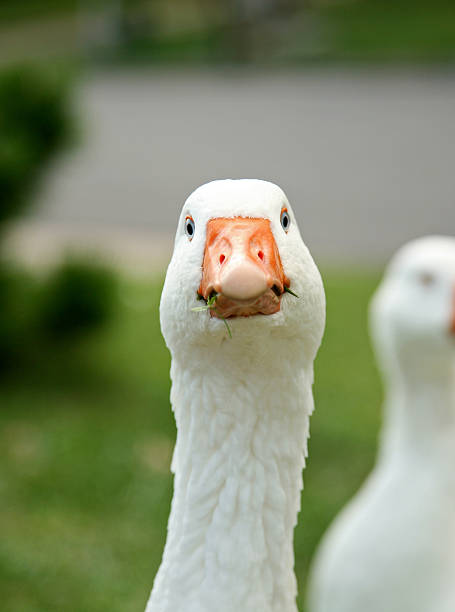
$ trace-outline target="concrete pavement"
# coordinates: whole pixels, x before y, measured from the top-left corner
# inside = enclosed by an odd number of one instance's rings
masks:
[[[283,186],[296,211],[303,237],[318,260],[340,263],[383,262],[400,243],[425,233],[455,233],[455,75],[425,72],[308,70],[303,72],[256,72],[234,70],[187,72],[154,70],[93,74],[81,82],[77,93],[83,131],[80,147],[54,165],[30,223],[78,233],[100,227],[102,232],[132,235],[136,228],[145,241],[157,238],[169,246],[182,202],[195,187],[210,179],[228,177],[257,177],[271,180]]]

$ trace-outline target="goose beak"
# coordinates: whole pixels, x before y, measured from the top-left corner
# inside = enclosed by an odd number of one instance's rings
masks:
[[[202,278],[198,293],[206,301],[213,293],[217,293],[216,308],[211,310],[211,315],[225,318],[236,316],[248,316],[256,314],[272,314],[280,310],[281,296],[290,283],[284,272],[279,252],[268,219],[236,217],[232,218],[213,218],[207,224],[206,242],[202,270]]]

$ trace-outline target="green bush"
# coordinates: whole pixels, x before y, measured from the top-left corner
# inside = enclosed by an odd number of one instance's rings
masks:
[[[35,283],[23,273],[0,265],[0,374],[21,362],[25,352],[33,342],[32,304],[35,300]]]
[[[99,327],[108,320],[115,303],[115,276],[106,269],[79,261],[70,261],[62,265],[47,278],[39,282],[27,280],[0,260],[0,373],[12,367],[35,360],[40,351],[47,348],[53,351],[56,347],[48,341],[65,338],[76,340],[78,335]],[[31,191],[36,188],[43,170],[54,155],[70,142],[74,132],[69,95],[68,80],[48,70],[22,66],[0,72],[0,226],[7,219],[20,213],[30,201]]]
[[[115,275],[107,268],[84,261],[70,260],[58,267],[51,276],[44,289],[40,319],[40,325],[46,334],[55,339],[68,339],[87,332],[99,327],[106,323],[112,314],[115,302],[116,288]]]
[[[16,348],[16,337],[14,309],[13,302],[11,298],[13,289],[10,276],[6,274],[5,270],[0,268],[0,371],[6,369],[11,360]]]
[[[30,191],[36,184],[42,171],[54,154],[69,143],[74,132],[73,123],[69,101],[68,80],[54,74],[47,70],[24,66],[9,69],[0,74],[0,223],[9,217],[21,212],[29,200]]]
[[[35,278],[18,269],[8,267],[0,262],[0,378],[6,373],[30,367],[34,368],[39,359],[55,360],[61,340],[73,343],[105,325],[114,313],[117,303],[117,279],[113,272],[105,268],[86,261],[70,260],[60,266],[47,277]]]

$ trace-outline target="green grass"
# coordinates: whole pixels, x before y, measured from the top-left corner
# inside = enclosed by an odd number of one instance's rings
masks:
[[[5,22],[12,22],[36,18],[51,17],[76,10],[78,4],[77,0],[6,0],[0,4],[0,23]]]
[[[123,63],[178,63],[188,64],[247,63],[261,65],[285,65],[328,64],[332,63],[389,65],[452,64],[455,60],[455,3],[451,0],[340,0],[329,2],[325,0],[305,0],[298,11],[286,17],[286,13],[255,20],[250,25],[205,22],[205,26],[198,29],[177,29],[174,33],[155,31],[154,35],[128,41],[124,46],[109,51],[100,59]]]
[[[4,612],[137,612],[143,609],[162,553],[172,488],[169,465],[175,430],[169,403],[169,356],[160,335],[158,319],[160,284],[122,284],[123,299],[111,327],[76,346],[40,352],[32,364],[0,383],[0,522],[3,531],[0,541],[0,589]],[[366,304],[378,278],[375,274],[325,274],[328,303],[328,321],[325,339],[316,364],[316,411],[312,419],[309,463],[305,475],[303,508],[296,534],[296,567],[301,595],[311,554],[328,522],[359,485],[373,463],[379,418],[381,392],[366,333]]]
[[[308,16],[312,21],[313,27],[319,34],[318,46],[319,52],[314,59],[320,59],[353,62],[357,61],[368,62],[453,62],[455,58],[455,3],[449,0],[435,0],[431,3],[424,0],[344,0],[340,2],[329,3],[310,9]]]
[[[350,64],[453,64],[455,60],[455,3],[450,0],[302,0],[293,14],[285,12],[260,19],[249,25],[230,23],[223,3],[215,3],[208,12],[200,2],[189,3],[175,0],[173,11],[162,10],[166,3],[155,3],[145,0],[123,0],[123,8],[130,22],[139,24],[145,13],[137,12],[138,7],[148,7],[147,13],[152,19],[152,26],[143,23],[134,36],[126,37],[124,44],[111,48],[100,47],[93,55],[97,60],[111,64],[144,64],[211,65],[236,63],[269,64],[345,63]],[[43,31],[45,20],[60,17],[73,21],[81,7],[107,6],[106,2],[78,2],[71,0],[12,0],[0,3],[0,24],[6,27],[39,20]],[[47,36],[47,46],[52,50],[55,33],[51,27]],[[56,40],[57,53],[67,56]],[[71,44],[69,56],[78,55]],[[19,43],[25,34],[18,31]]]

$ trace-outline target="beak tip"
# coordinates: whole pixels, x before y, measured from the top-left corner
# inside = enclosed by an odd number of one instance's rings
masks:
[[[246,260],[239,265],[232,265],[224,269],[220,277],[220,293],[231,299],[240,300],[248,300],[255,299],[264,293],[267,289],[266,275],[261,268]]]

